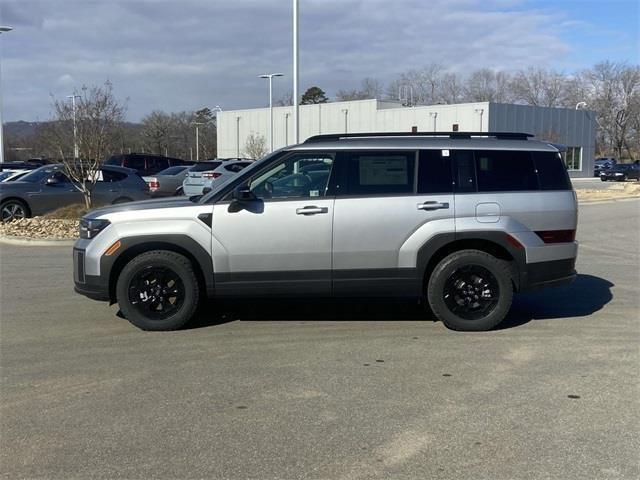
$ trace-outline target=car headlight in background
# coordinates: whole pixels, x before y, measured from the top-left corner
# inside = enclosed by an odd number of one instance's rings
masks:
[[[79,230],[79,234],[80,238],[85,239],[92,239],[97,235],[105,228],[111,223],[107,220],[103,219],[84,219],[84,218],[80,220]]]

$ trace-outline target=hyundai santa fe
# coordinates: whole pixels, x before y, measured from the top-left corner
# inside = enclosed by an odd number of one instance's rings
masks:
[[[489,330],[501,322],[509,311],[514,294],[541,287],[565,284],[575,279],[577,202],[558,146],[531,139],[527,133],[454,133],[325,134],[280,150],[255,163],[201,197],[149,201],[95,210],[81,219],[80,234],[73,251],[75,290],[89,297],[119,304],[122,314],[133,324],[144,330],[173,330],[190,321],[203,298],[248,297],[400,297],[425,300],[438,319],[453,330]]]

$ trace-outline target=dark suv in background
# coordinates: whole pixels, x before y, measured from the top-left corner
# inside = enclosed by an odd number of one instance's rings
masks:
[[[111,165],[124,167],[134,169],[141,176],[155,175],[161,171],[173,166],[186,165],[191,165],[194,163],[180,159],[151,154],[129,154],[113,155],[105,161],[105,165]]]

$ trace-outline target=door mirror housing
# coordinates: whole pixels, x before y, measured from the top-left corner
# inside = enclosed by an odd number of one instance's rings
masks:
[[[204,187],[202,193],[202,195],[205,195],[212,191],[212,188],[210,187]]]
[[[248,185],[241,185],[234,190],[233,195],[233,200],[240,202],[248,202],[257,200],[257,196],[252,192]]]

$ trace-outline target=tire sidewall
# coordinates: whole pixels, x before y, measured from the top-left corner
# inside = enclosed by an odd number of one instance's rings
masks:
[[[194,272],[186,258],[172,252],[156,251],[140,255],[129,262],[120,273],[116,286],[116,297],[121,310],[126,319],[139,328],[150,331],[159,331],[174,330],[182,327],[190,320],[197,308],[199,300],[199,286]],[[148,266],[165,267],[174,271],[180,278],[184,286],[185,296],[183,303],[179,310],[169,317],[162,320],[150,319],[136,309],[129,301],[129,288],[132,277]]]
[[[508,263],[484,252],[473,250],[467,250],[454,253],[445,258],[437,265],[429,279],[427,293],[429,304],[436,315],[449,329],[468,331],[481,331],[490,330],[501,322],[509,311],[513,297],[513,288]],[[499,297],[497,305],[486,317],[475,320],[467,320],[459,317],[450,311],[444,300],[443,293],[445,284],[449,277],[459,268],[468,265],[476,265],[484,267],[495,277],[499,287]]]

